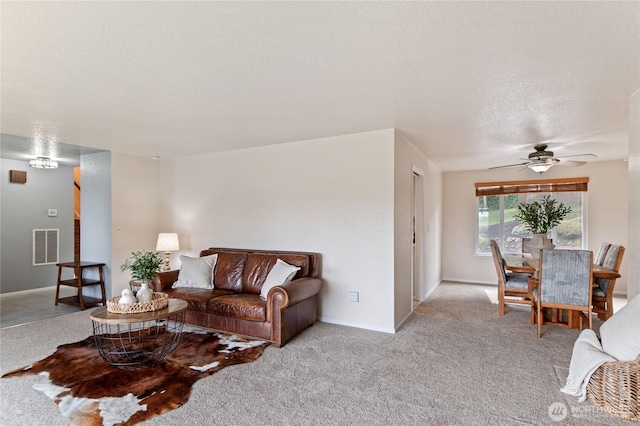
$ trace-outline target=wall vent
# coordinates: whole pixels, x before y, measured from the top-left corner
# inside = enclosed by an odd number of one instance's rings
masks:
[[[55,264],[59,262],[58,258],[59,246],[58,240],[59,229],[33,229],[33,266],[45,265],[50,264]]]

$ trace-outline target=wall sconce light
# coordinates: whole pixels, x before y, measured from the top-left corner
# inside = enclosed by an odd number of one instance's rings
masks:
[[[179,250],[179,242],[177,233],[159,233],[158,236],[156,248],[157,251],[163,251],[165,255],[163,271],[169,271],[170,269],[169,263],[171,251]]]
[[[32,167],[40,169],[57,169],[58,167],[58,162],[51,159],[52,158],[46,157],[38,157],[35,159],[33,159],[29,161],[29,165]]]

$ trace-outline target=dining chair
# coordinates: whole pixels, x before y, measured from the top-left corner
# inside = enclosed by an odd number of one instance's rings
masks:
[[[592,310],[602,320],[606,320],[613,315],[613,294],[616,278],[610,279],[605,279],[599,278],[594,281],[597,285],[593,290],[592,301],[593,305]],[[610,245],[602,264],[603,267],[618,272],[620,267],[625,250],[624,246],[616,245]]]
[[[602,266],[606,256],[608,250],[611,245],[611,244],[604,242],[606,243],[602,243],[600,248],[597,253],[594,260],[594,264]]]
[[[498,278],[498,298],[499,316],[504,315],[505,303],[522,304],[530,305],[530,299],[528,289],[528,282],[529,274],[507,273],[504,266],[504,260],[497,242],[491,238],[490,246]]]
[[[593,252],[585,250],[543,249],[540,253],[537,285],[532,294],[532,317],[537,325],[537,336],[541,337],[541,327],[544,323],[571,327],[573,319],[572,312],[578,313],[579,329],[583,327],[583,318],[587,319],[589,329],[592,329],[592,286]],[[549,319],[545,318],[544,311],[548,308],[556,310],[561,314]],[[567,322],[563,322],[562,314],[563,309],[568,311]]]

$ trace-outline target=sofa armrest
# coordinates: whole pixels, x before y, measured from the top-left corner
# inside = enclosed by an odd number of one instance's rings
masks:
[[[267,296],[267,320],[271,325],[271,339],[275,346],[280,347],[305,328],[313,324],[317,318],[317,311],[320,291],[322,287],[322,280],[318,278],[306,277],[291,281],[281,286],[272,287]]]
[[[276,306],[282,309],[292,306],[317,294],[320,292],[322,285],[322,281],[318,278],[306,277],[293,280],[280,286],[273,287],[269,292],[267,299],[267,307]]]
[[[179,270],[170,270],[172,271],[158,272],[154,278],[151,282],[151,286],[153,291],[160,292],[171,287],[174,282],[178,279]]]

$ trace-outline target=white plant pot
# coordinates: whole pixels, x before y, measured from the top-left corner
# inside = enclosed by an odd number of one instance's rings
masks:
[[[143,283],[142,283],[141,287],[136,294],[137,301],[140,303],[144,303],[149,302],[153,299],[153,291],[149,288],[148,283],[149,282],[145,282]]]
[[[534,259],[539,259],[539,254],[541,249],[552,249],[556,246],[548,239],[546,234],[533,234],[532,239],[525,244],[525,251],[531,254]]]

